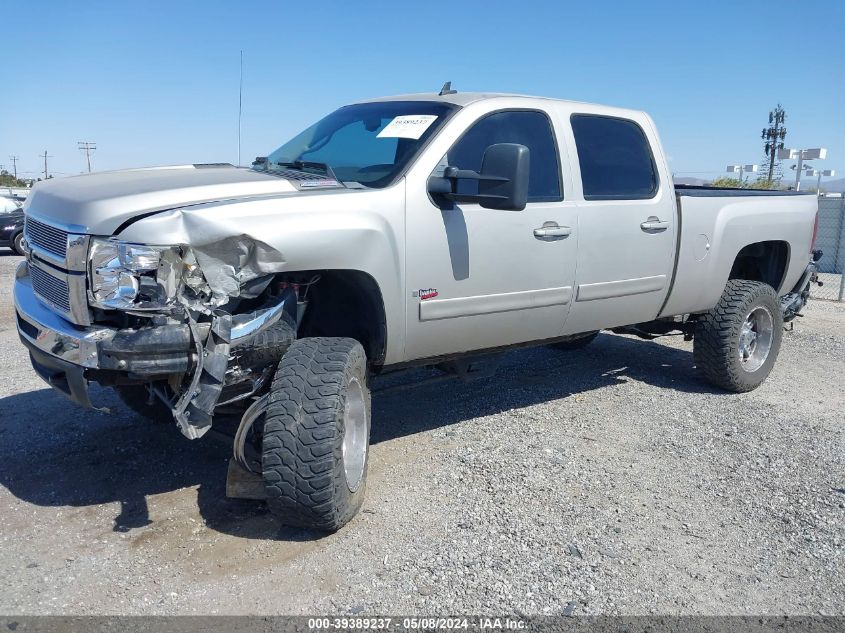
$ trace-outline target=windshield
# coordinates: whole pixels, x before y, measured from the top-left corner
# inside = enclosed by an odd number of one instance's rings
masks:
[[[18,202],[12,199],[0,196],[0,213],[11,213],[20,210],[21,206]]]
[[[441,102],[385,101],[346,106],[330,114],[295,137],[268,156],[266,164],[257,165],[258,169],[276,170],[290,168],[313,171],[335,177],[345,184],[379,188],[389,185],[441,125],[455,106]]]

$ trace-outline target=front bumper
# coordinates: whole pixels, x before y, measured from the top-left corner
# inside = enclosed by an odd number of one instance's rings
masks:
[[[231,349],[252,342],[256,336],[275,323],[286,313],[291,320],[295,318],[296,294],[282,293],[269,305],[249,313],[215,319],[213,323],[177,323],[133,329],[120,329],[96,325],[84,326],[73,324],[40,301],[33,290],[28,263],[23,261],[17,269],[14,291],[14,298],[19,336],[29,350],[33,368],[49,384],[79,404],[88,407],[92,406],[88,393],[88,380],[96,380],[107,384],[156,382],[175,374],[193,373],[197,384],[190,389],[194,396],[204,373],[214,373],[214,384],[222,384]],[[206,408],[210,416],[217,397]]]
[[[136,329],[121,329],[99,326],[82,327],[70,323],[40,302],[33,291],[27,262],[22,262],[18,267],[14,289],[14,298],[19,336],[29,350],[34,369],[49,384],[83,406],[92,407],[87,388],[88,380],[95,376],[102,377],[104,372],[118,372],[125,378],[143,381],[170,374],[185,372],[191,367],[193,347],[189,326],[178,324]]]

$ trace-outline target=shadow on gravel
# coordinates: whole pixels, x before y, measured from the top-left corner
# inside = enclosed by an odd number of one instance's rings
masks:
[[[151,524],[147,497],[197,486],[197,505],[207,527],[242,538],[298,541],[318,539],[322,534],[280,527],[260,502],[226,499],[225,482],[231,446],[210,436],[197,441],[186,440],[174,426],[153,424],[130,412],[107,390],[94,387],[95,401],[114,408],[114,415],[80,409],[49,388],[0,398],[0,484],[21,500],[41,506],[60,507],[83,507],[119,503],[118,514],[110,520],[113,531],[126,532],[143,528]],[[180,513],[180,506],[170,507],[173,501],[167,500],[157,503],[161,513]],[[102,511],[85,520],[106,524],[108,512]]]
[[[388,375],[380,380],[387,384],[381,394],[379,380],[374,383],[372,444],[449,425],[476,417],[485,416],[600,389],[622,382],[634,380],[662,388],[689,393],[722,393],[703,382],[694,369],[691,344],[688,349],[676,349],[632,337],[602,334],[591,344],[582,350],[566,352],[544,346],[507,353],[494,377],[467,383],[455,379],[444,382],[428,383],[414,380],[434,376],[436,372],[416,371],[395,379]]]
[[[173,425],[154,425],[128,412],[109,390],[94,388],[96,399],[115,409],[113,415],[80,409],[49,388],[0,398],[0,483],[21,500],[41,506],[95,506],[117,502],[121,506],[112,526],[115,531],[128,531],[150,525],[147,497],[196,486],[198,509],[209,528],[241,538],[300,541],[319,539],[321,534],[298,529],[280,528],[262,503],[225,499],[225,482],[230,446],[209,437],[198,441],[185,440]],[[467,384],[454,380],[435,384],[407,384],[416,378],[435,375],[425,370],[385,376],[374,381],[373,444],[483,416],[598,389],[630,379],[685,392],[709,392],[695,376],[690,352],[611,335],[602,335],[589,348],[571,353],[544,348],[507,353],[496,376]],[[378,392],[397,383],[408,388]]]

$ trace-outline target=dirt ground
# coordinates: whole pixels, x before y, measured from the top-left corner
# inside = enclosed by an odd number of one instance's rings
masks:
[[[390,391],[384,387],[423,375],[395,376],[375,381],[373,436],[367,498],[363,512],[339,533],[329,536],[280,527],[259,502],[227,500],[223,494],[230,447],[207,438],[191,443],[170,426],[154,426],[133,416],[106,390],[96,389],[95,398],[114,409],[114,415],[82,410],[49,389],[33,372],[15,330],[10,291],[18,258],[3,253],[0,264],[0,614],[265,614],[370,613],[845,614],[845,304],[817,301],[785,336],[780,358],[770,379],[757,391],[735,396],[705,387],[694,371],[690,344],[674,337],[650,342],[605,333],[583,351],[564,353],[545,348],[508,353],[497,376],[467,385],[451,381]]]

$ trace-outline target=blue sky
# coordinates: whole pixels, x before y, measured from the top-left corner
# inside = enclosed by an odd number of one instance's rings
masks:
[[[84,2],[3,0],[5,83],[0,116],[0,163],[10,168],[9,154],[19,155],[18,170],[25,175],[38,175],[44,164],[37,155],[47,149],[51,171],[59,175],[80,173],[86,166],[76,141],[97,141],[94,169],[198,162],[237,161],[238,51],[244,50],[243,162],[267,153],[324,114],[349,101],[386,94],[436,90],[448,79],[456,89],[526,93],[645,109],[655,119],[675,173],[713,177],[731,162],[761,163],[760,133],[769,110],[780,101],[788,111],[787,146],[829,148],[829,157],[819,165],[845,174],[845,3],[838,0],[710,2],[661,1],[521,2],[295,2]]]

